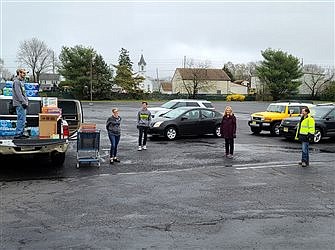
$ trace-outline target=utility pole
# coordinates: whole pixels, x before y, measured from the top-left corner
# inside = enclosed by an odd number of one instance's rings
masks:
[[[158,68],[156,68],[156,75],[157,79],[156,77],[157,80],[158,92],[161,93],[161,85],[159,79],[158,72]]]
[[[91,54],[90,70],[90,101],[89,105],[92,106],[93,104],[92,100],[92,96],[93,80],[93,71],[92,73],[93,69],[93,54]]]
[[[186,56],[184,56],[183,68],[186,68]]]

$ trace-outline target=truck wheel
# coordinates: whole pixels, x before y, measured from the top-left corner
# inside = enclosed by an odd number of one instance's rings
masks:
[[[65,153],[54,152],[56,153],[52,153],[51,156],[51,161],[53,166],[62,166],[65,160]]]
[[[251,128],[252,133],[257,135],[260,134],[261,130],[262,129],[256,128]]]
[[[280,134],[279,125],[280,127],[280,122],[277,122],[273,123],[271,127],[270,132],[272,136],[279,136]]]

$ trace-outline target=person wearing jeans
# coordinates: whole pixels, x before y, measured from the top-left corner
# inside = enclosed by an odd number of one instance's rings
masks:
[[[17,118],[16,131],[14,139],[24,139],[30,137],[26,135],[24,135],[24,131],[26,120],[26,110],[28,106],[28,99],[24,90],[24,79],[26,75],[26,71],[23,69],[18,69],[17,72],[17,77],[13,80],[12,94],[13,108],[14,106],[16,110]]]
[[[147,148],[146,144],[147,142],[147,133],[150,125],[151,119],[151,113],[147,108],[148,103],[144,101],[143,100],[141,110],[138,111],[137,118],[137,127],[139,132],[138,143],[138,151],[141,151],[142,149],[146,150]]]
[[[111,145],[110,152],[110,164],[112,164],[115,162],[120,162],[120,161],[117,157],[118,145],[120,140],[121,134],[121,128],[120,126],[122,118],[119,115],[118,111],[116,108],[112,109],[112,116],[108,118],[106,123],[106,127]]]
[[[298,163],[303,167],[305,167],[309,166],[309,144],[310,140],[312,142],[314,138],[315,130],[315,122],[313,118],[310,114],[310,110],[306,107],[307,108],[302,109],[302,113],[300,121],[297,127],[296,135],[294,139],[299,140],[302,142],[302,153],[301,162]]]

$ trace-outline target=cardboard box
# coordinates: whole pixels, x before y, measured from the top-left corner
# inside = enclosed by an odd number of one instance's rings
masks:
[[[46,114],[40,113],[39,116],[39,136],[41,139],[45,138],[45,139],[49,138],[48,139],[52,137],[52,135],[57,134],[57,122],[59,118],[59,115],[57,114]]]

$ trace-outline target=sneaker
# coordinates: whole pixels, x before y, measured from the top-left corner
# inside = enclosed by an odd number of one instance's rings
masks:
[[[120,162],[120,160],[118,158],[114,157],[113,160],[115,162]]]
[[[233,155],[230,154],[226,156],[228,157],[226,158],[233,159]]]
[[[302,162],[301,166],[303,167],[307,167],[307,166],[306,162]]]
[[[114,159],[112,158],[110,158],[110,164],[113,164],[114,163]]]
[[[142,148],[144,150],[148,149],[147,148],[145,144]]]
[[[142,146],[139,146],[138,149],[138,151],[141,151],[142,150]]]

